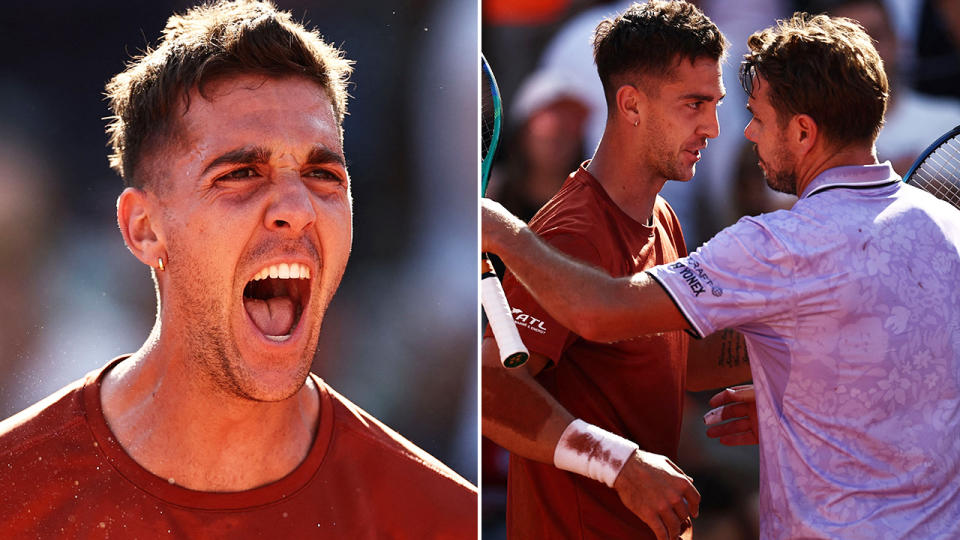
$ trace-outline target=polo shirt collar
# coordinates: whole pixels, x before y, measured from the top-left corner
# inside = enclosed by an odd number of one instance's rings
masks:
[[[900,177],[895,173],[890,162],[886,161],[880,164],[870,165],[842,166],[825,170],[812,180],[806,187],[799,198],[806,198],[820,192],[835,188],[866,189],[894,185],[900,181]]]

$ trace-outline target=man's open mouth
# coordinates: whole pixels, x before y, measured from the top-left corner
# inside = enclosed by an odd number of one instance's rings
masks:
[[[308,302],[310,294],[310,271],[307,266],[299,263],[282,263],[265,267],[252,278],[246,285],[243,292],[243,304],[251,320],[266,337],[274,341],[286,341],[297,327],[304,308]]]

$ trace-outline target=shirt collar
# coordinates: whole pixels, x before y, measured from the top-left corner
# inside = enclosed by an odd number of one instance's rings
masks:
[[[890,162],[886,161],[880,164],[833,167],[822,172],[807,185],[800,197],[801,199],[829,189],[837,188],[866,189],[892,185],[900,182],[900,178],[894,171]]]

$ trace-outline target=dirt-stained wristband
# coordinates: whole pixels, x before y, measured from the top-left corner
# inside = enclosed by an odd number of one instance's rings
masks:
[[[594,479],[612,487],[616,479],[627,460],[639,447],[634,443],[624,438],[587,423],[577,418],[566,427],[557,444],[554,454],[554,463],[556,467]]]

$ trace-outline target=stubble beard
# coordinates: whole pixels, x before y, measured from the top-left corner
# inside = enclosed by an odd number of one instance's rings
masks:
[[[797,195],[797,175],[793,168],[785,170],[764,171],[763,177],[772,190],[789,195]]]
[[[665,132],[660,121],[650,123],[645,134],[648,141],[647,163],[651,164],[654,171],[658,177],[668,180],[688,181],[693,176],[681,163],[680,154],[668,148],[663,138]]]
[[[258,378],[254,370],[250,369],[229,329],[229,317],[224,316],[223,324],[210,323],[209,314],[227,314],[227,308],[222,301],[213,300],[200,307],[201,313],[192,313],[190,318],[195,323],[189,325],[188,341],[193,362],[199,367],[215,389],[226,395],[251,401],[266,402],[282,401],[296,394],[306,381],[312,361],[314,348],[307,347],[296,365],[296,371],[281,384],[268,387]]]
[[[796,172],[796,161],[788,151],[782,148],[778,150],[775,156],[778,167],[773,169],[768,162],[759,157],[757,146],[754,144],[754,149],[758,156],[759,161],[764,165],[761,169],[765,180],[768,186],[775,191],[796,196],[797,177]]]
[[[796,196],[796,176],[791,172],[777,171],[772,177],[765,174],[765,178],[768,186],[775,191]]]
[[[678,155],[669,155],[664,148],[655,167],[659,176],[667,180],[684,181],[689,181],[692,177],[691,170],[685,168],[681,163]]]
[[[184,288],[178,295],[184,304],[179,311],[186,317],[187,350],[192,364],[202,371],[202,375],[214,389],[224,395],[251,401],[266,402],[282,401],[296,394],[304,384],[309,373],[316,345],[316,329],[309,329],[313,346],[306,347],[297,361],[295,370],[280,384],[266,385],[244,359],[230,328],[230,303],[220,298],[210,298],[210,292],[216,288],[203,286],[196,273],[179,276],[171,275],[171,281]],[[299,324],[308,324],[306,312]],[[168,271],[179,273],[180,267],[175,270],[171,266]],[[232,309],[245,309],[241,304]],[[191,268],[188,263],[184,268]]]

